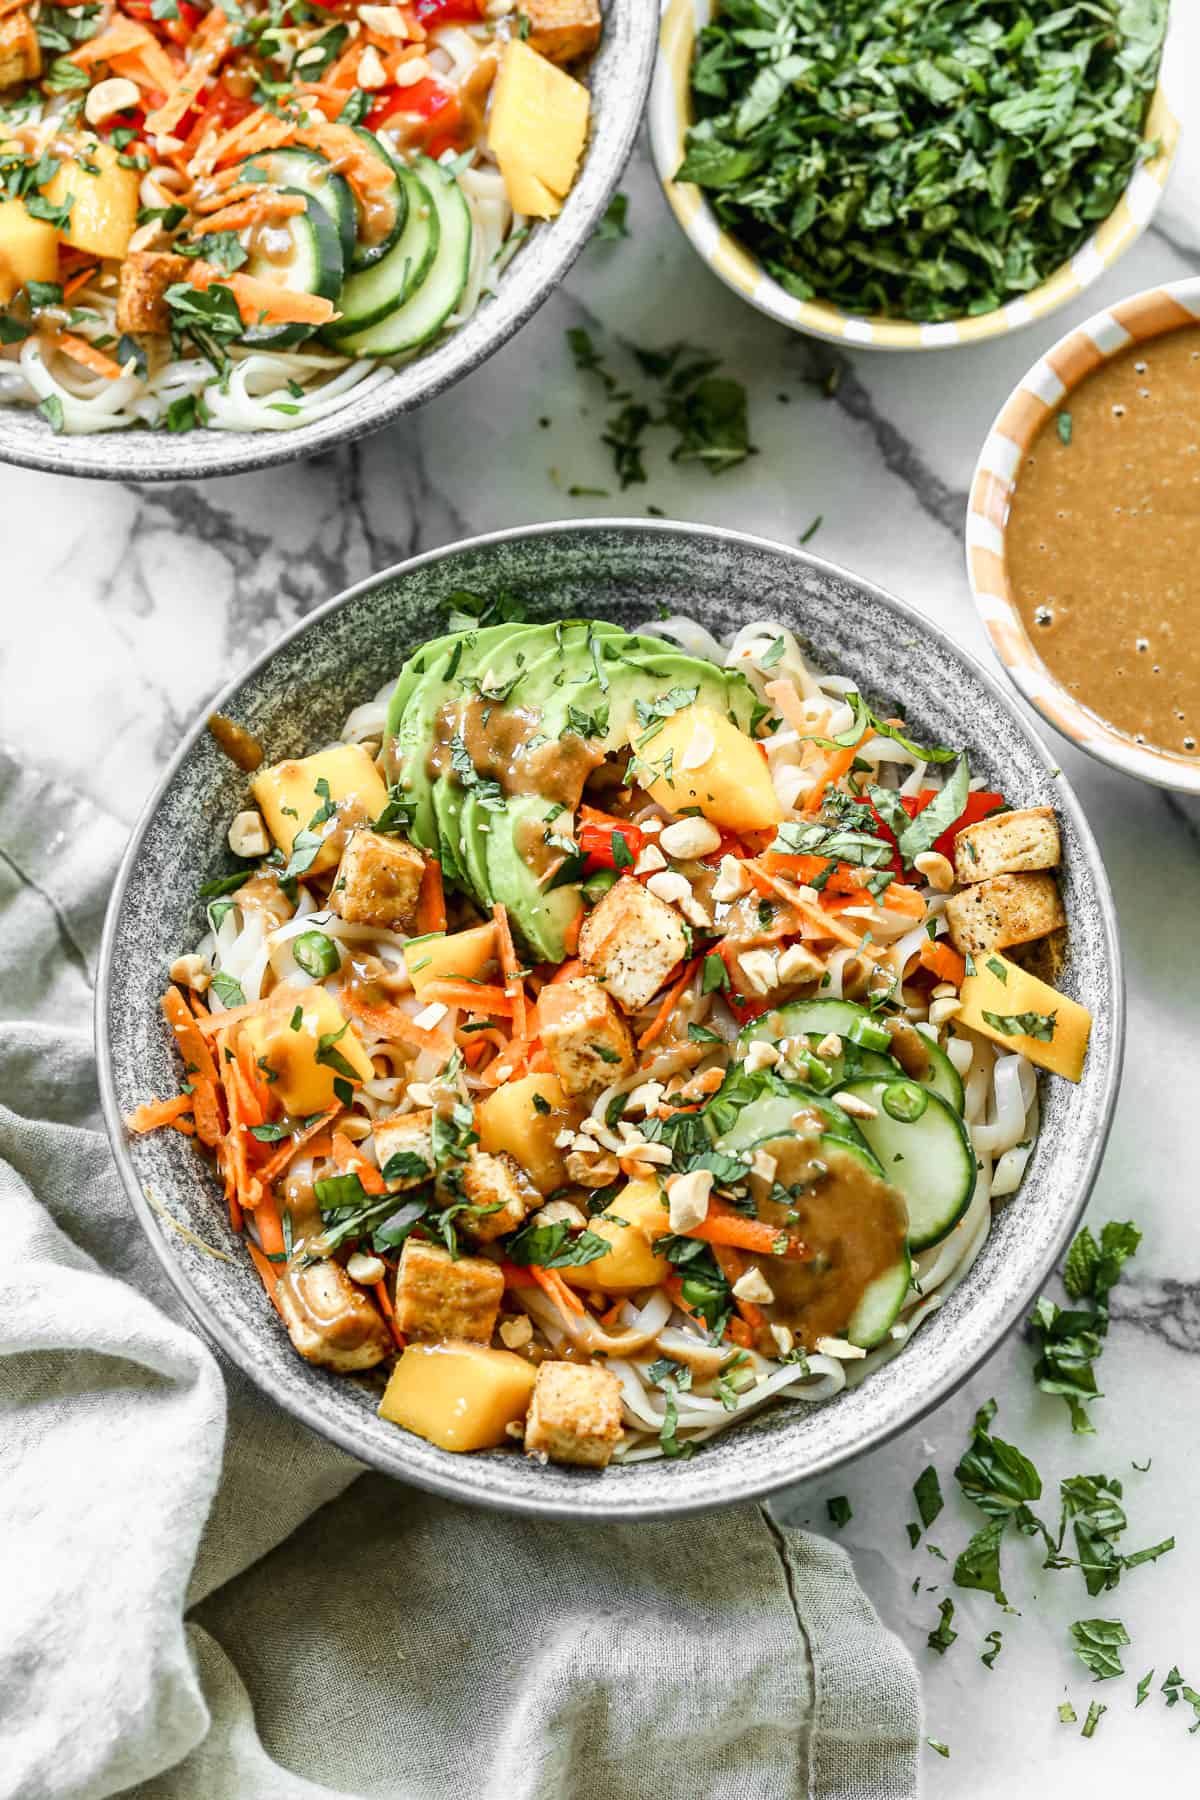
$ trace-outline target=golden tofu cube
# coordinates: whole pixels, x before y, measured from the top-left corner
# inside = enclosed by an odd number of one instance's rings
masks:
[[[396,1309],[398,1328],[408,1336],[426,1339],[461,1338],[486,1344],[492,1337],[504,1288],[504,1277],[496,1263],[473,1257],[452,1258],[442,1246],[411,1237],[405,1242],[396,1283]]]
[[[378,818],[387,802],[387,787],[367,752],[358,745],[345,745],[322,751],[306,758],[281,762],[257,774],[250,787],[278,847],[290,859],[298,833],[311,831],[323,841],[303,874],[306,879],[328,871],[338,863],[349,832]],[[316,789],[318,780],[328,784],[329,801]],[[328,817],[318,818],[329,805],[334,809]]]
[[[463,1230],[480,1243],[486,1243],[518,1229],[529,1215],[541,1205],[542,1197],[513,1157],[503,1153],[498,1155],[477,1151],[461,1170],[462,1195],[473,1206],[488,1209],[477,1216],[465,1212],[457,1216]]]
[[[417,1343],[408,1345],[393,1371],[379,1407],[380,1415],[447,1451],[464,1452],[499,1446],[509,1441],[508,1425],[523,1421],[534,1389],[535,1371],[531,1363],[511,1351],[491,1348],[474,1342],[453,1340],[434,1344]]]
[[[27,282],[55,282],[58,276],[58,236],[53,226],[30,216],[21,199],[0,200],[0,305],[8,305]]]
[[[565,1159],[554,1139],[567,1128],[573,1128],[578,1120],[557,1077],[549,1074],[535,1074],[505,1083],[490,1094],[477,1109],[477,1126],[484,1151],[510,1154],[544,1197],[566,1184]]]
[[[524,0],[523,10],[530,26],[527,42],[530,48],[558,64],[566,64],[590,54],[598,45],[601,33],[601,16],[598,0]]]
[[[948,896],[945,912],[953,944],[962,954],[977,957],[989,951],[1032,941],[1066,925],[1066,918],[1055,878],[1041,872],[998,875]]]
[[[166,252],[140,251],[126,257],[119,270],[116,324],[119,332],[165,334],[169,330],[170,318],[165,296],[168,287],[188,282],[194,270],[194,260]]]
[[[86,253],[108,258],[124,258],[136,224],[139,201],[140,174],[137,169],[120,167],[116,148],[104,142],[82,148],[78,158],[65,158],[42,191],[47,200],[60,207],[71,201],[67,222],[60,234],[63,242]]]
[[[343,851],[333,889],[333,903],[344,920],[407,933],[415,925],[425,860],[420,851],[406,841],[361,828],[352,832]]]
[[[618,881],[586,917],[579,937],[579,954],[589,972],[627,1012],[635,1012],[648,1003],[687,954],[688,937],[681,914],[629,875]]]
[[[573,183],[586,140],[591,98],[584,86],[519,39],[511,39],[505,46],[493,94],[489,128],[489,143],[499,165],[514,209],[537,217],[549,217],[558,212]]]
[[[954,1022],[977,1031],[1008,1052],[1020,1052],[1032,1062],[1077,1083],[1081,1078],[1091,1027],[1091,1012],[1003,957],[990,955],[975,963],[975,973],[966,977],[961,988],[961,1009]],[[1042,1031],[1051,1030],[1049,1038],[1006,1028],[1031,1014]]]
[[[592,1093],[630,1074],[636,1064],[633,1037],[609,994],[593,979],[585,977],[547,984],[538,1000],[538,1024],[540,1039],[564,1091],[572,1096]]]
[[[27,12],[22,10],[0,20],[0,90],[23,85],[36,79],[42,73],[42,55],[37,33]]]
[[[958,882],[973,884],[1001,875],[1050,869],[1059,864],[1061,853],[1059,832],[1053,807],[1038,807],[995,814],[959,831],[954,840],[954,867]]]
[[[288,987],[276,990],[271,1007],[247,1019],[242,1028],[250,1041],[256,1062],[273,1076],[273,1091],[288,1114],[302,1117],[329,1109],[336,1101],[334,1080],[351,1078],[329,1058],[336,1056],[352,1069],[357,1083],[372,1079],[374,1072],[370,1058],[330,992],[325,988],[315,985],[301,989]]]
[[[657,1182],[649,1179],[629,1182],[599,1216],[590,1220],[588,1229],[611,1245],[608,1253],[588,1263],[564,1268],[561,1272],[566,1283],[590,1291],[627,1295],[661,1283],[672,1272],[670,1263],[652,1249],[652,1239],[670,1231],[668,1210]]]
[[[622,1433],[620,1385],[615,1374],[599,1365],[548,1361],[538,1367],[525,1433],[526,1453],[573,1465],[605,1468]]]
[[[420,994],[431,981],[446,979],[488,980],[497,970],[497,959],[494,924],[490,923],[446,935],[427,936],[411,941],[404,947],[404,961],[416,992]]]
[[[390,1187],[400,1189],[418,1186],[432,1177],[435,1163],[432,1138],[433,1112],[431,1108],[375,1123],[373,1134],[379,1165]],[[404,1163],[397,1163],[396,1158],[408,1158]]]
[[[322,1260],[306,1266],[296,1264],[288,1267],[281,1276],[274,1296],[296,1351],[307,1361],[345,1373],[367,1370],[382,1361],[393,1348],[392,1337],[378,1309],[336,1261]]]
[[[635,752],[634,776],[658,804],[674,814],[696,807],[712,824],[738,831],[764,829],[778,823],[784,817],[765,756],[754,740],[714,707],[695,702],[670,715],[648,744]],[[639,725],[631,731],[631,742],[644,735]]]

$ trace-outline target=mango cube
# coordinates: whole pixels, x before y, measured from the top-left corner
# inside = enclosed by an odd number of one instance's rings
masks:
[[[676,814],[694,806],[713,824],[738,832],[762,829],[778,824],[783,814],[765,757],[752,739],[715,708],[695,702],[675,712],[640,750],[635,746],[637,778],[657,803]],[[645,735],[639,725],[631,732],[631,742]]]
[[[435,937],[423,937],[406,944],[403,959],[418,996],[431,981],[446,979],[484,979],[495,971],[497,959],[494,924],[489,924]]]
[[[381,814],[387,801],[387,787],[367,752],[359,745],[342,745],[302,759],[285,761],[263,770],[252,780],[251,789],[276,843],[285,856],[291,857],[296,835],[312,828],[323,842],[303,875],[310,877],[326,872],[339,861],[349,830],[372,823]],[[329,801],[316,790],[319,779],[328,784]],[[330,805],[335,809],[313,827],[312,821]]]
[[[591,100],[586,87],[515,37],[505,47],[493,95],[489,127],[489,143],[501,170],[513,209],[539,218],[556,215],[572,185],[586,141]]]
[[[244,1027],[256,1060],[274,1075],[273,1091],[288,1114],[302,1117],[325,1110],[335,1103],[334,1079],[348,1080],[344,1070],[328,1059],[335,1056],[351,1067],[358,1082],[372,1079],[374,1072],[371,1060],[330,992],[318,985],[299,989],[288,987],[276,990],[277,1002],[264,1012],[246,1020]],[[322,1053],[321,1039],[327,1042]]]
[[[566,1184],[565,1157],[555,1144],[555,1137],[577,1119],[557,1078],[551,1074],[535,1074],[507,1082],[492,1092],[477,1109],[476,1121],[483,1150],[495,1154],[506,1152],[514,1158],[544,1196]],[[547,1110],[539,1111],[538,1100]]]
[[[380,1416],[450,1452],[467,1452],[501,1445],[508,1441],[507,1425],[523,1421],[533,1395],[535,1366],[513,1352],[453,1338],[437,1343],[410,1343],[395,1366],[379,1407]]]
[[[87,253],[109,258],[125,258],[137,220],[140,178],[139,170],[120,167],[117,150],[110,144],[99,143],[81,152],[82,161],[66,157],[41,192],[55,207],[71,202],[67,223],[60,235],[65,243]]]
[[[27,281],[52,282],[57,280],[58,236],[53,226],[30,216],[21,199],[0,200],[0,305],[8,305]]]
[[[609,1252],[587,1264],[562,1269],[563,1278],[573,1286],[617,1294],[633,1293],[662,1282],[671,1272],[669,1261],[653,1251],[651,1239],[669,1231],[669,1215],[657,1183],[652,1180],[631,1181],[599,1216],[589,1222],[589,1229],[611,1245]]]
[[[970,1027],[1009,1052],[1020,1052],[1035,1064],[1077,1083],[1081,1078],[1091,1026],[1090,1011],[994,952],[973,959],[975,972],[966,977],[961,988],[961,1008],[955,1022]],[[984,1019],[985,1012],[1008,1022],[1026,1013],[1045,1019],[1054,1016],[1053,1034],[1047,1040],[1021,1032],[1008,1032]]]

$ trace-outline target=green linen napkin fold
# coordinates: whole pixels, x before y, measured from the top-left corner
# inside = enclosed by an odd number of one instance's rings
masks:
[[[762,1506],[645,1525],[577,1525],[516,1519],[448,1504],[371,1474],[270,1405],[206,1344],[179,1304],[133,1218],[99,1124],[92,1036],[92,964],[124,831],[94,805],[0,756],[0,1641],[0,1800],[93,1800],[120,1793],[171,1800],[794,1800],[908,1800],[917,1793],[920,1687],[909,1655],[880,1624],[842,1551],[820,1537],[780,1527]]]

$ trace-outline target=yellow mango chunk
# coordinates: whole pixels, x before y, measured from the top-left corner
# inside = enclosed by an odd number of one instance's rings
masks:
[[[1081,1078],[1091,1025],[1090,1011],[994,952],[974,959],[975,973],[966,977],[961,988],[961,1009],[955,1021],[967,1026],[1011,1052],[1018,1051],[1034,1063],[1077,1083]],[[984,1013],[1007,1020],[1029,1012],[1047,1018],[1054,1014],[1053,1035],[1048,1039],[1006,1030],[985,1020]]]
[[[753,740],[713,707],[695,702],[671,715],[654,737],[637,752],[637,778],[657,803],[675,814],[695,806],[711,823],[735,831],[763,829],[777,824],[784,815],[764,756]],[[631,742],[644,734],[637,725],[631,730]]]
[[[322,751],[306,758],[279,763],[257,774],[250,786],[278,848],[290,858],[297,833],[313,828],[323,842],[304,876],[323,874],[338,862],[349,830],[375,821],[387,803],[387,787],[367,752],[358,745],[345,745]],[[312,819],[328,804],[315,785],[320,780],[327,782],[334,813],[311,828]]]
[[[540,218],[556,215],[572,185],[586,141],[591,100],[586,87],[515,37],[505,47],[493,93],[489,126],[489,143],[498,163],[514,210]]]
[[[423,937],[406,945],[403,952],[405,963],[418,996],[431,981],[445,979],[485,979],[496,970],[495,924],[489,924],[437,937]]]
[[[568,1100],[557,1078],[551,1074],[533,1074],[501,1085],[477,1108],[476,1123],[482,1149],[493,1154],[505,1152],[514,1157],[543,1196],[563,1186],[567,1180],[563,1153],[555,1145],[554,1139],[564,1129],[575,1124],[578,1114],[570,1111]],[[549,1110],[539,1112],[536,1101],[541,1100]]]
[[[447,1340],[437,1343],[410,1343],[393,1370],[379,1407],[380,1415],[447,1451],[462,1453],[508,1443],[507,1425],[523,1421],[534,1391],[535,1366],[512,1352],[462,1340]]]
[[[0,305],[8,305],[15,297],[20,288],[30,281],[53,282],[57,280],[58,236],[53,226],[30,216],[21,200],[0,200]]]
[[[119,166],[117,150],[110,144],[98,144],[80,152],[82,161],[66,157],[42,191],[45,198],[57,207],[72,199],[67,224],[60,234],[64,242],[87,253],[110,258],[125,258],[136,223],[139,200],[140,172]]]
[[[562,1277],[573,1286],[616,1294],[630,1293],[661,1283],[672,1271],[667,1259],[654,1253],[650,1240],[670,1230],[669,1219],[658,1184],[652,1180],[630,1182],[598,1217],[589,1222],[589,1229],[612,1245],[608,1253],[585,1265],[561,1269]]]
[[[304,1116],[327,1109],[335,1102],[334,1079],[348,1079],[343,1070],[317,1060],[321,1038],[338,1038],[327,1053],[336,1052],[354,1071],[359,1081],[371,1080],[374,1070],[366,1051],[329,990],[315,985],[302,989],[286,988],[277,990],[277,1001],[265,1012],[247,1020],[244,1027],[256,1060],[274,1073],[273,1091],[288,1114]]]

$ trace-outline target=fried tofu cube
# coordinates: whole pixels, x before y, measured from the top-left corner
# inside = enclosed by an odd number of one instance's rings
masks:
[[[608,993],[593,978],[579,977],[544,987],[538,1003],[539,1036],[565,1094],[582,1095],[602,1088],[632,1072],[636,1060],[632,1034]]]
[[[524,1438],[525,1453],[559,1462],[598,1468],[606,1467],[622,1431],[620,1385],[615,1374],[601,1366],[548,1361],[539,1365]]]
[[[374,1367],[392,1351],[391,1336],[377,1308],[335,1260],[323,1260],[303,1267],[298,1265],[287,1268],[277,1283],[275,1298],[295,1349],[305,1360],[346,1374]]]
[[[1032,941],[1066,925],[1066,917],[1054,877],[1044,873],[1003,874],[973,885],[947,898],[946,915],[953,944],[962,954],[977,957],[989,951]]]
[[[542,1196],[511,1155],[476,1152],[461,1170],[461,1184],[463,1195],[472,1206],[491,1209],[476,1217],[469,1214],[459,1215],[459,1223],[477,1242],[489,1242],[520,1227],[530,1213],[542,1205]]]
[[[628,1013],[647,1004],[687,953],[688,936],[681,914],[628,875],[616,883],[586,917],[580,933],[579,954],[591,974]]]
[[[1053,807],[1040,807],[995,814],[961,830],[954,839],[954,864],[956,877],[961,883],[975,884],[1001,875],[1050,869],[1058,865],[1061,857],[1060,839]]]
[[[116,325],[121,333],[167,334],[171,318],[164,294],[170,286],[188,282],[194,270],[193,260],[167,252],[140,251],[130,254],[122,263],[119,271]]]
[[[496,1263],[473,1257],[452,1258],[444,1247],[411,1237],[405,1242],[396,1283],[396,1313],[398,1328],[409,1337],[427,1340],[454,1338],[487,1344],[493,1335],[504,1288],[504,1276]]]
[[[36,79],[42,73],[42,58],[37,33],[27,12],[19,11],[0,21],[0,89],[15,87]]]
[[[391,1188],[400,1189],[417,1186],[431,1178],[435,1164],[432,1136],[433,1109],[425,1109],[399,1117],[377,1122],[373,1132],[379,1166]]]
[[[523,9],[530,26],[528,41],[530,47],[554,63],[563,65],[590,54],[597,48],[601,33],[601,16],[598,0],[526,0]]]
[[[343,851],[333,889],[333,904],[345,920],[408,933],[416,926],[419,893],[426,863],[421,853],[403,839],[382,835],[367,828],[353,831]]]

